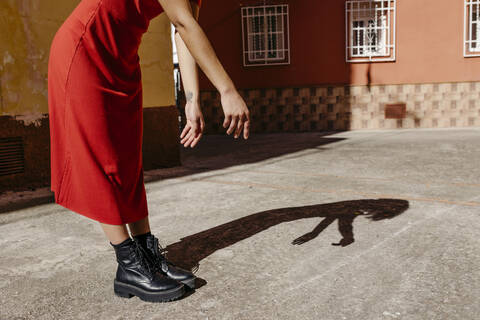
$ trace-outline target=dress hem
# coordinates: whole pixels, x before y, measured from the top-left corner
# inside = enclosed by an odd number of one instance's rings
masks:
[[[80,212],[73,209],[67,204],[61,201],[60,202],[56,196],[55,197],[55,203],[65,208],[74,213],[79,214],[85,217],[103,224],[114,225],[123,225],[136,222],[141,220],[149,216],[149,213],[147,212],[143,214],[139,217],[131,218],[133,219],[117,220],[111,220],[99,218],[97,218],[85,212]]]

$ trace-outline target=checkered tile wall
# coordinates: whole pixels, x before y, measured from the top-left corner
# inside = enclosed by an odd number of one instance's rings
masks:
[[[250,108],[252,118],[252,132],[293,132],[372,129],[457,127],[480,126],[480,82],[465,82],[461,83],[409,84],[360,86],[330,86],[260,89],[244,89],[238,90]],[[201,91],[201,103],[206,123],[206,133],[222,133],[226,130],[222,128],[223,115],[219,93],[215,91]],[[404,119],[385,119],[385,104],[406,103],[406,115]]]

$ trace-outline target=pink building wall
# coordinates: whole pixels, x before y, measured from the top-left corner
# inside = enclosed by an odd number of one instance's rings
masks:
[[[396,62],[352,63],[345,62],[345,1],[339,0],[266,1],[268,3],[289,3],[291,64],[282,66],[243,67],[242,58],[242,40],[240,10],[241,6],[261,4],[264,1],[209,0],[204,2],[200,15],[200,23],[215,49],[220,60],[238,88],[265,88],[345,84],[359,85],[368,83],[367,73],[370,65],[370,84],[402,84],[480,81],[480,58],[463,58],[463,37],[464,17],[463,0],[397,0]],[[215,90],[212,85],[201,71],[200,86],[202,90]]]

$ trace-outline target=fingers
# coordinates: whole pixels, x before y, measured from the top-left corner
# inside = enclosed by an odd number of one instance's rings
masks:
[[[223,125],[224,128],[227,128],[229,126],[232,119],[232,116],[230,115],[226,115],[225,118]]]
[[[190,147],[192,148],[196,146],[201,137],[202,137],[203,133],[200,133],[196,138],[195,137],[191,143]]]
[[[201,138],[202,137],[205,124],[202,116],[201,118],[194,122],[189,122],[188,126],[188,130],[183,129],[185,130],[183,131],[187,132],[183,138],[182,137],[181,144],[185,147],[189,147],[193,148],[198,142]]]
[[[196,136],[192,134],[190,138],[184,145],[184,147],[188,147],[190,146],[192,148],[196,146],[198,142],[201,138],[203,134],[201,131]]]
[[[200,120],[200,126],[202,133],[203,131],[205,126],[205,122],[203,118],[203,115]]]
[[[180,139],[183,139],[188,132],[189,132],[191,128],[189,123],[187,123],[182,131],[181,136],[180,134]]]
[[[184,147],[188,147],[191,146],[192,143],[195,139],[196,138],[192,135],[190,135],[188,140],[185,142]]]
[[[243,129],[244,135],[243,133],[244,139],[248,139],[248,138],[250,131],[250,117],[248,109],[245,113],[239,116],[229,116],[225,118],[227,119],[228,117],[230,125],[226,133],[230,135],[233,131],[234,133],[234,138],[238,138],[241,134],[241,133]]]
[[[180,136],[182,145],[184,142],[184,141],[188,140],[188,138],[191,132],[191,126],[189,122],[188,122],[182,132],[181,136]]]
[[[243,128],[244,124],[244,121],[241,117],[240,120],[239,119],[238,124],[235,130],[235,134],[234,137],[235,139],[239,137]]]
[[[244,139],[248,139],[250,131],[250,114],[247,110],[246,117],[247,119],[244,124],[244,129],[243,131],[244,135]]]
[[[185,136],[181,139],[180,143],[185,145],[185,144],[193,138],[195,137],[196,125],[193,123],[189,121],[188,122],[185,129],[183,130],[187,132],[186,133]]]
[[[232,118],[231,116],[230,126],[228,128],[226,133],[229,135],[234,131],[236,126],[237,126],[239,120],[239,116],[233,116]]]
[[[249,136],[250,128],[250,117],[248,108],[245,103],[241,96],[237,90],[231,90],[221,94],[221,102],[225,116],[223,123],[223,127],[227,128],[226,133],[229,135],[234,133],[234,138],[238,138],[242,134],[242,130],[244,131],[243,135],[246,140]]]
[[[187,141],[191,140],[191,135],[189,134],[180,141],[181,144],[184,145],[188,142]]]
[[[204,119],[198,118],[195,123],[195,138],[196,138],[203,132],[202,121]]]
[[[198,142],[201,138],[202,137],[205,125],[205,123],[203,117],[200,120],[199,129],[199,133],[193,140],[190,145],[192,148],[196,146]]]
[[[182,139],[181,144],[183,144],[185,148],[186,147],[190,146],[190,145],[193,141],[195,138],[195,130],[192,128],[186,136]]]

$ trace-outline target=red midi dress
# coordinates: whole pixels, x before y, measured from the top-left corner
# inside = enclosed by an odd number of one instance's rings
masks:
[[[72,211],[103,223],[117,225],[137,221],[149,215],[143,178],[142,153],[142,137],[143,131],[141,74],[138,51],[142,35],[146,32],[151,19],[164,12],[158,0],[82,0],[56,33],[51,46],[48,69],[48,90],[51,157],[51,189],[55,194],[55,202]]]

